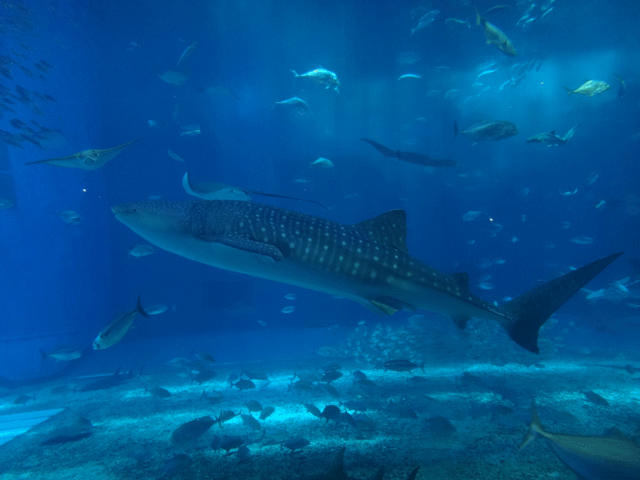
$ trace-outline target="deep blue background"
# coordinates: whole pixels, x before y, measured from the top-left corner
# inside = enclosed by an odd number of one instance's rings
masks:
[[[513,7],[487,15],[507,33],[520,53],[511,59],[484,42],[482,30],[474,25],[474,8],[461,2],[433,2],[440,13],[433,24],[411,36],[413,2],[301,2],[273,1],[163,2],[151,1],[42,4],[29,10],[33,30],[11,32],[1,40],[4,52],[22,42],[32,47],[31,55],[55,65],[44,82],[14,72],[14,81],[2,81],[51,94],[58,102],[46,105],[44,118],[25,109],[0,119],[0,128],[10,131],[9,118],[32,119],[65,132],[67,144],[44,152],[27,143],[24,150],[0,146],[13,184],[5,187],[15,199],[16,209],[0,211],[0,308],[0,375],[19,377],[41,372],[38,350],[67,344],[85,346],[118,313],[132,308],[139,293],[145,304],[164,303],[176,309],[141,324],[106,355],[116,359],[143,338],[170,338],[178,334],[262,329],[255,320],[264,319],[271,328],[351,325],[373,315],[355,303],[213,269],[161,251],[137,260],[126,252],[142,240],[113,219],[110,206],[159,194],[168,199],[187,199],[179,181],[187,168],[194,181],[219,181],[245,188],[314,199],[332,207],[328,212],[310,204],[278,200],[275,204],[344,223],[358,222],[396,207],[408,211],[409,248],[413,255],[445,272],[468,271],[475,286],[483,273],[492,273],[493,291],[474,290],[490,301],[516,295],[573,267],[621,249],[630,253],[594,282],[594,290],[632,273],[626,258],[639,256],[637,206],[640,172],[639,143],[629,138],[640,130],[640,35],[638,2],[554,2],[551,14],[522,28],[515,26],[525,7]],[[141,139],[112,162],[92,173],[24,162],[95,148],[107,148],[136,139]],[[358,138],[369,137],[391,147],[455,159],[462,167],[431,172],[382,157]],[[482,119],[502,119],[516,122],[521,133],[506,140],[475,145],[463,136],[451,141],[454,119],[462,129]],[[631,314],[635,311],[603,303],[589,306],[580,293],[562,311],[588,318]],[[198,43],[188,63],[190,78],[180,87],[163,83],[157,74],[174,67],[183,50],[194,41]],[[565,146],[548,148],[523,142],[530,135],[555,129],[560,135],[579,122],[575,137]],[[339,94],[294,75],[321,66],[337,73],[341,83]],[[588,79],[606,80],[613,88],[594,98],[566,94],[563,85],[575,88]],[[519,85],[500,89],[514,63],[540,61]],[[308,102],[311,112],[302,116],[273,104],[296,95]],[[80,227],[66,225],[53,213],[70,207],[85,219]],[[320,156],[333,160],[334,170],[315,170],[308,164]],[[180,137],[180,125],[201,124],[201,136]],[[469,18],[473,28],[445,26],[445,18]],[[234,94],[225,97],[200,91],[218,84]],[[626,79],[627,97],[619,101],[617,74]],[[471,222],[461,221],[469,209],[488,213]],[[487,62],[495,62],[496,72],[476,79]],[[408,51],[419,60],[404,66],[397,59]],[[576,246],[569,238],[591,236],[593,244]],[[481,270],[481,262],[499,258],[507,262]],[[404,73],[422,74],[422,80],[397,80]],[[187,160],[183,165],[168,157],[168,148]],[[504,227],[495,237],[488,236],[494,222]],[[292,315],[279,313],[289,303],[298,307]],[[600,174],[597,183],[586,185],[592,171]],[[282,298],[293,290],[299,297],[294,303]],[[451,99],[442,98],[450,88],[459,91]],[[149,128],[150,118],[167,127]],[[482,12],[494,3],[479,2]],[[313,180],[307,184],[294,183],[297,178]],[[576,196],[560,195],[578,188]]]

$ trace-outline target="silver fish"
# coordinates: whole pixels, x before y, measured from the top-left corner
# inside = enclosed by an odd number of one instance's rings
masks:
[[[138,297],[137,302],[136,309],[130,311],[120,315],[99,333],[93,343],[93,350],[100,350],[105,349],[119,342],[129,330],[135,316],[139,313],[145,317],[150,317],[142,307],[140,301],[140,297]]]

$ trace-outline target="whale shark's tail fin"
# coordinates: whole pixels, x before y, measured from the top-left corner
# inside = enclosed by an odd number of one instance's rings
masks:
[[[534,353],[539,353],[537,342],[539,329],[549,317],[569,299],[623,253],[616,253],[585,265],[558,278],[549,281],[527,292],[504,305],[500,308],[506,314],[507,320],[502,325],[512,339],[522,347]]]

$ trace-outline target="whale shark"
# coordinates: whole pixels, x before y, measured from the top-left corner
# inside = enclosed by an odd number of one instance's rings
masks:
[[[399,310],[425,309],[449,316],[460,329],[464,328],[471,316],[496,321],[519,346],[538,354],[538,331],[547,318],[622,253],[616,253],[595,261],[536,287],[500,307],[479,298],[469,290],[467,273],[444,274],[411,256],[407,248],[406,213],[402,210],[393,210],[357,224],[349,225],[269,205],[246,201],[219,200],[205,201],[164,201],[158,200],[122,204],[112,208],[116,218],[134,232],[158,247],[186,258],[219,268],[340,296],[354,300],[381,315],[390,315]]]

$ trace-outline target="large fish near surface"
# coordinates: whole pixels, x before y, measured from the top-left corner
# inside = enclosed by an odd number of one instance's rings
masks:
[[[453,136],[454,140],[459,133],[468,137],[476,142],[485,141],[496,141],[508,138],[519,133],[517,127],[514,123],[507,121],[493,121],[485,120],[477,123],[460,132],[456,121],[454,124],[454,131]]]
[[[616,258],[619,253],[596,261],[540,286],[500,307],[484,301],[471,293],[468,287],[468,275],[464,273],[446,275],[410,256],[406,244],[406,216],[404,210],[394,210],[353,225],[344,225],[328,220],[272,206],[251,202],[214,200],[197,202],[181,201],[147,201],[123,204],[112,208],[117,219],[151,243],[189,259],[220,268],[353,299],[381,314],[392,314],[399,310],[421,308],[450,316],[459,328],[463,328],[471,317],[491,319],[499,323],[520,346],[537,354],[538,330],[550,315]]]
[[[534,404],[533,403],[530,430],[526,436],[520,448],[522,448],[539,435],[545,438],[558,458],[577,474],[583,480],[636,480],[640,478],[640,445],[619,433],[607,436],[582,436],[566,434],[557,434],[545,431],[540,421]]]
[[[508,56],[513,57],[517,55],[515,48],[510,40],[504,32],[481,16],[477,8],[476,9],[476,25],[482,25],[486,39],[486,43],[495,45],[499,49]]]
[[[435,159],[419,153],[411,152],[405,152],[398,150],[393,150],[386,147],[377,142],[362,137],[360,140],[367,142],[386,157],[392,158],[414,164],[431,167],[457,166],[457,163],[449,159]]]

